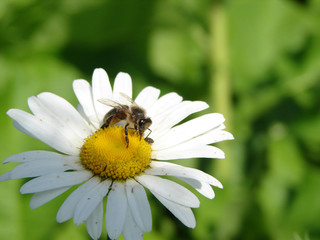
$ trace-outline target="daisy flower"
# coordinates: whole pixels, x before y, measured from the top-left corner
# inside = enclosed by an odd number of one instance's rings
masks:
[[[196,195],[183,186],[165,178],[165,176],[173,176],[185,182],[206,197],[212,199],[215,195],[211,185],[222,189],[222,184],[216,179],[200,170],[181,166],[170,162],[170,160],[192,158],[225,158],[222,150],[208,144],[233,139],[232,135],[224,130],[224,116],[218,113],[210,113],[179,124],[184,119],[191,114],[208,108],[208,104],[201,101],[185,101],[176,93],[169,93],[160,97],[160,90],[153,87],[145,87],[131,103],[125,103],[123,97],[132,98],[132,80],[128,74],[120,73],[116,76],[112,90],[106,71],[102,69],[95,69],[92,79],[92,86],[85,80],[75,80],[72,85],[79,102],[77,109],[64,99],[54,94],[46,92],[28,98],[28,104],[32,114],[18,109],[11,109],[6,113],[14,120],[13,124],[18,130],[47,144],[57,151],[28,151],[9,156],[3,163],[16,162],[21,164],[0,176],[0,181],[24,178],[32,178],[21,187],[20,192],[24,194],[33,194],[30,203],[32,209],[39,207],[77,185],[76,189],[67,197],[58,211],[56,220],[61,223],[73,218],[74,224],[79,225],[85,222],[87,230],[92,239],[98,239],[102,232],[104,217],[108,236],[112,239],[116,239],[122,234],[125,239],[143,239],[143,232],[150,232],[152,228],[152,216],[145,189],[149,190],[167,209],[187,227],[194,228],[196,223],[192,208],[198,208],[200,204]],[[118,107],[126,105],[127,111],[131,110],[131,114],[124,116]],[[138,107],[141,111],[140,115],[136,111],[133,106]],[[152,124],[144,125],[148,117]],[[102,205],[105,197],[107,206]],[[108,101],[114,104],[105,104]],[[135,114],[136,119],[131,117]]]

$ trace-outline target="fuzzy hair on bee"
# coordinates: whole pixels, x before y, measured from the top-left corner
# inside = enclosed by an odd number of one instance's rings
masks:
[[[129,104],[122,104],[118,102],[108,99],[98,99],[99,102],[113,108],[105,114],[101,128],[106,128],[110,126],[114,125],[121,121],[125,122],[124,130],[125,132],[125,139],[128,147],[129,143],[128,134],[128,128],[133,129],[138,132],[141,138],[146,130],[149,129],[150,133],[148,135],[144,140],[150,144],[154,141],[148,137],[152,131],[148,128],[151,126],[152,122],[151,118],[146,116],[146,111],[131,99],[130,97],[123,93],[119,93],[121,98]]]

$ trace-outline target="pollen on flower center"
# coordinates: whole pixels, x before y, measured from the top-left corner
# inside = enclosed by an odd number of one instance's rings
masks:
[[[150,163],[150,159],[151,147],[135,130],[129,129],[128,134],[129,144],[127,145],[125,138],[125,132],[123,127],[119,126],[111,126],[106,128],[100,129],[86,139],[84,145],[82,146],[80,155],[81,161],[84,167],[92,171],[96,175],[98,175],[103,178],[110,178],[114,180],[125,180],[133,177],[140,173],[147,168]]]

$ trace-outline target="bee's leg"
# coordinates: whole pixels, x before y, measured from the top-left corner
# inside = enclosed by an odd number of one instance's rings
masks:
[[[127,145],[126,147],[128,148],[129,143],[128,134],[128,130],[129,124],[126,124],[124,130],[125,128],[125,138]]]
[[[115,108],[111,110],[105,115],[105,116],[103,120],[103,123],[101,127],[103,129],[108,127],[113,124],[114,124],[118,121],[117,116],[117,109]]]
[[[140,142],[143,136],[143,132],[144,132],[142,128],[140,128],[138,132],[139,132],[140,138]]]
[[[136,120],[134,127],[134,128],[138,133],[139,131],[140,139],[141,140],[143,134],[142,129],[139,129],[138,127],[138,123]]]
[[[106,119],[101,127],[103,129],[109,127],[111,120],[112,122],[113,116],[111,116],[107,119]]]

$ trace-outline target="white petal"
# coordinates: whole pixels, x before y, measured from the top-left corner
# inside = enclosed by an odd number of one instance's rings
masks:
[[[23,194],[39,192],[55,189],[64,187],[71,186],[82,183],[88,179],[93,175],[90,171],[84,170],[85,171],[65,172],[56,174],[56,173],[43,176],[33,179],[24,184],[20,189],[20,192]]]
[[[223,188],[221,183],[215,178],[208,174],[200,170],[192,168],[186,167],[176,164],[165,162],[156,161],[152,161],[150,164],[150,168],[146,169],[144,173],[151,175],[157,175],[172,176],[191,179],[197,180],[201,182],[204,182],[217,187],[222,188]]]
[[[66,170],[71,169],[70,167],[66,166],[58,166],[54,164],[48,164],[41,160],[40,161],[36,161],[23,164],[17,166],[13,169],[11,170],[10,175],[10,179],[15,179],[26,178],[37,177],[46,175],[51,174],[58,174],[63,172]],[[37,164],[37,162],[41,164],[35,165],[33,164]]]
[[[87,81],[83,80],[75,80],[73,83],[73,87],[75,94],[77,97],[83,109],[83,110],[92,125],[93,124],[96,128],[100,128],[100,123],[97,117],[93,102],[93,98],[90,84]]]
[[[169,112],[163,112],[161,115],[160,113],[158,117],[154,122],[154,124],[158,124],[156,129],[154,129],[154,134],[158,134],[158,137],[162,135],[158,133],[160,132],[165,133],[164,130],[169,129],[173,126],[181,121],[191,114],[205,109],[208,108],[208,104],[204,102],[200,101],[184,101],[179,104],[175,105]]]
[[[177,94],[178,93],[171,92],[159,98],[152,106],[152,108],[148,109],[148,113],[149,117],[151,117],[154,122],[161,121],[159,120],[158,120],[160,112],[161,114],[164,113],[169,109],[172,109],[175,105],[179,104],[182,100],[182,97]]]
[[[88,219],[88,218],[98,205],[103,199],[106,195],[109,190],[110,185],[112,181],[106,180],[105,180],[94,187],[84,194],[82,198],[77,205],[75,210],[74,219],[74,224],[79,225],[83,222]]]
[[[133,218],[128,208],[127,212],[126,221],[123,229],[123,233],[122,233],[125,240],[143,240],[143,233],[142,231],[136,223]]]
[[[38,161],[49,162],[50,165],[55,164],[59,165],[64,164],[62,165],[68,166],[68,169],[79,170],[83,170],[83,168],[80,162],[80,160],[78,156],[70,156],[49,151],[27,151],[29,152],[24,152],[12,155],[7,158],[3,161],[4,165],[5,163],[14,162],[29,163],[33,162],[37,163]]]
[[[112,188],[108,196],[106,210],[106,225],[108,236],[112,239],[116,239],[119,237],[122,232],[125,223],[127,212],[127,199],[125,191],[125,186],[123,183],[115,181],[112,186]]]
[[[197,197],[190,191],[184,187],[172,181],[158,177],[144,174],[135,178],[138,181],[147,188],[151,191],[156,193],[169,200],[180,204],[189,207],[195,208],[199,207],[200,203]]]
[[[143,232],[150,232],[152,228],[152,217],[149,203],[147,197],[146,193],[143,187],[135,181],[134,180],[130,180],[126,182],[126,190],[128,202],[132,215],[135,221]]]
[[[50,93],[42,93],[38,95],[38,97],[44,105],[46,107],[62,122],[69,128],[73,130],[80,138],[85,138],[92,133],[88,125],[84,120],[77,110],[67,101],[64,99],[54,94]]]
[[[71,120],[67,120],[63,118],[65,117],[61,115],[63,110],[58,109],[54,110],[53,110],[49,108],[54,108],[55,103],[55,99],[50,100],[53,101],[53,106],[46,106],[41,99],[33,96],[28,98],[28,104],[30,109],[34,115],[35,118],[39,120],[44,126],[51,129],[51,128],[55,128],[59,130],[59,134],[67,140],[74,143],[75,146],[80,147],[81,147],[83,138],[87,137],[86,136],[86,135],[81,136],[74,131],[74,127],[70,127],[67,123]]]
[[[110,109],[111,108],[101,103],[97,100],[105,98],[110,99],[112,98],[112,90],[108,76],[104,69],[98,68],[100,69],[95,69],[93,74],[92,81],[92,86],[93,98],[94,104],[98,118],[100,122],[103,120],[104,116]]]
[[[102,232],[103,218],[103,201],[101,201],[96,208],[89,217],[86,221],[86,227],[88,232],[92,239],[96,240],[100,237]]]
[[[51,161],[51,159],[38,159],[40,160],[35,160],[23,163],[17,166],[12,170],[11,171],[10,178],[13,179],[25,178],[36,177],[50,174],[55,173],[63,172],[67,170],[76,170],[72,165],[74,164],[68,164],[68,162],[62,159],[56,159],[55,161]],[[81,166],[77,167],[77,168],[81,167],[81,169],[83,169]]]
[[[156,151],[152,151],[151,156],[152,159],[163,160],[186,159],[189,158],[225,158],[224,152],[221,150],[213,146],[203,145],[199,145],[189,144],[189,142],[188,142],[173,147],[162,150]]]
[[[88,125],[91,130],[92,133],[96,131],[97,129],[90,121],[90,120],[85,113],[83,108],[81,104],[78,104],[77,106],[77,110],[79,113],[83,118],[84,119],[85,119]]]
[[[138,95],[135,100],[136,103],[140,106],[147,110],[155,103],[158,98],[160,94],[160,90],[150,86],[145,88],[138,94]]]
[[[221,129],[214,129],[202,135],[190,140],[189,143],[194,144],[198,143],[205,144],[210,144],[227,140],[233,140],[234,138],[232,134],[228,132],[224,131],[219,130]]]
[[[1,175],[0,176],[0,182],[7,181],[5,180],[10,180],[10,174],[11,172],[10,171],[5,173]]]
[[[17,122],[24,128],[38,139],[59,151],[71,155],[79,155],[79,147],[76,145],[74,143],[60,128],[54,125],[49,126],[44,122],[32,115],[23,111],[16,109],[11,109],[6,113]]]
[[[184,181],[188,184],[194,188],[201,194],[206,197],[210,199],[213,199],[215,196],[215,194],[212,188],[208,183],[199,181],[194,179],[180,177],[178,178]]]
[[[162,137],[156,140],[152,147],[154,150],[158,150],[162,149],[179,144],[188,140],[196,137],[222,124],[225,120],[222,114],[214,113],[210,114],[207,114],[197,118],[191,120],[175,127],[171,129]]]
[[[37,137],[26,129],[16,121],[14,119],[13,124],[13,126],[18,130],[23,133],[31,137],[39,140]]]
[[[57,214],[56,219],[59,223],[66,221],[70,219],[74,216],[75,209],[78,203],[83,197],[83,195],[100,183],[100,178],[98,177],[93,177],[79,187],[69,195],[69,196],[64,202],[60,208]]]
[[[132,81],[130,75],[126,73],[121,72],[117,74],[117,75],[114,82],[113,93],[113,97],[115,101],[119,101],[121,99],[119,93],[123,93],[131,98],[132,98]]]
[[[64,155],[49,151],[26,151],[28,152],[24,152],[12,155],[6,158],[3,162],[3,163],[14,162],[26,162],[34,160],[49,159],[53,161],[54,161],[63,157],[67,155]]]
[[[178,204],[167,199],[156,193],[151,191],[154,196],[174,215],[177,218],[186,226],[190,228],[195,228],[196,225],[196,221],[193,213],[191,209],[188,207]]]
[[[30,208],[33,209],[37,208],[50,201],[68,190],[71,187],[62,187],[64,188],[59,188],[57,189],[40,192],[33,195],[30,202]]]

